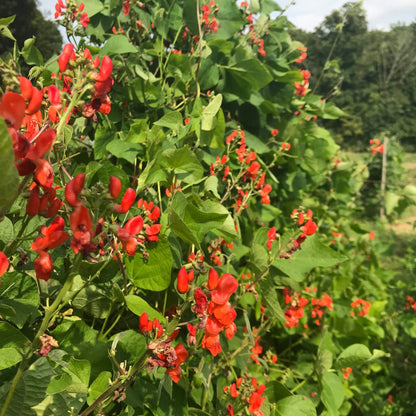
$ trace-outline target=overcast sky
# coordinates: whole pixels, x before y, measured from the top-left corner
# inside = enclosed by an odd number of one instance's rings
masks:
[[[367,13],[367,20],[369,24],[369,29],[380,29],[389,30],[391,24],[400,22],[407,24],[416,21],[416,0],[363,0],[363,6]],[[347,0],[295,0],[295,4],[289,7],[286,13],[290,21],[300,28],[307,31],[311,31],[323,21],[324,17],[328,15],[334,10],[341,7]],[[56,0],[38,0],[40,9],[46,16],[53,17]],[[287,6],[291,0],[277,0],[277,2],[282,8]]]

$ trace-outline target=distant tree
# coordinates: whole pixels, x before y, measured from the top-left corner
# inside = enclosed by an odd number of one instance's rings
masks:
[[[0,2],[0,18],[10,17],[8,16],[17,15],[14,21],[9,27],[18,44],[19,48],[22,48],[25,40],[34,36],[36,37],[36,41],[35,46],[40,50],[45,60],[60,52],[62,44],[62,37],[55,23],[44,18],[42,14],[38,9],[35,0],[4,0]],[[4,37],[0,37],[0,55],[13,50],[13,41]]]

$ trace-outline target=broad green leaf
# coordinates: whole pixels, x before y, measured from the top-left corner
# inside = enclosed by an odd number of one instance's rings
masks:
[[[216,116],[221,106],[223,98],[221,94],[217,94],[214,98],[203,111],[201,121],[201,130],[210,131],[214,129],[215,127]]]
[[[286,320],[278,299],[274,283],[269,276],[263,276],[258,283],[258,287],[263,300],[267,308],[267,312],[271,314],[274,318],[278,319],[283,324]]]
[[[33,37],[33,38],[25,40],[24,45],[21,51],[21,54],[28,65],[35,65],[39,66],[43,65],[43,59],[42,55],[38,49],[35,45],[35,37]]]
[[[12,140],[7,128],[5,121],[0,116],[0,166],[2,166],[2,179],[0,182],[0,218],[5,215],[15,199],[17,195],[17,191],[19,183],[19,176],[16,168],[14,164],[14,154]]]
[[[211,192],[216,198],[220,199],[220,195],[218,193],[218,180],[217,176],[213,176],[211,175],[205,180],[204,185],[204,190],[207,192]],[[1,227],[1,223],[0,225]]]
[[[22,355],[16,350],[17,349],[13,347],[11,348],[1,348],[0,351],[0,370],[2,370],[13,366],[18,363],[22,360]]]
[[[140,317],[145,312],[148,314],[149,320],[157,319],[161,322],[165,322],[167,320],[161,314],[152,307],[143,299],[138,296],[134,295],[126,295],[125,298],[126,304],[130,311],[136,315]]]
[[[111,300],[109,296],[111,293],[95,285],[89,285],[80,291],[73,300],[72,305],[73,303],[74,308],[84,312],[96,318],[101,319],[105,319],[110,311],[111,305]]]
[[[13,16],[2,18],[0,18],[0,36],[3,36],[8,38],[14,41],[16,40],[8,27],[15,19],[16,15],[11,15]]]
[[[226,0],[217,0],[216,2],[219,8],[217,15],[218,23],[219,21],[218,31],[213,37],[218,39],[222,41],[232,38],[236,33],[240,31],[241,27],[245,24],[245,21],[237,6],[237,3],[232,1]]]
[[[227,91],[234,93],[242,98],[249,99],[250,97],[251,90],[256,90],[260,89],[272,81],[272,77],[264,65],[257,59],[253,58],[253,59],[244,60],[236,63],[233,65],[225,67],[227,80],[226,85]]]
[[[137,48],[131,44],[126,36],[122,35],[112,35],[103,46],[100,51],[100,56],[109,55],[119,54],[134,53],[138,53]]]
[[[338,410],[342,404],[344,400],[344,389],[343,384],[340,378],[337,374],[328,372],[323,375],[321,380],[322,386],[321,399],[325,406],[328,411],[328,416],[336,416],[340,414]]]
[[[168,149],[161,153],[158,161],[163,167],[174,171],[178,179],[179,179],[187,183],[193,183],[202,178],[204,171],[202,166],[195,154],[192,150],[187,147],[176,149]]]
[[[384,196],[384,203],[387,216],[388,215],[392,214],[397,206],[398,206],[400,199],[400,195],[394,192],[390,191],[386,191],[385,195]]]
[[[70,357],[68,363],[58,361],[57,363],[60,365],[60,369],[63,373],[60,375],[53,378],[49,384],[47,390],[47,394],[54,394],[63,392],[72,393],[81,393],[85,394],[88,392],[88,388],[91,370],[91,363],[87,360],[80,360]]]
[[[276,403],[276,415],[281,416],[316,416],[316,410],[314,405],[312,401],[304,396],[296,395],[284,398]]]
[[[353,367],[353,368],[362,364],[372,358],[372,355],[369,349],[365,345],[361,344],[353,344],[346,348],[338,357],[336,361],[337,368]]]
[[[287,397],[291,397],[292,395],[288,389],[281,382],[274,380],[271,381],[266,383],[265,395],[269,400],[271,403],[275,403],[282,399]]]
[[[85,6],[84,10],[88,15],[90,18],[98,13],[103,10],[104,6],[102,2],[99,0],[84,0],[83,2]]]
[[[109,371],[102,371],[93,382],[89,388],[88,392],[87,403],[89,405],[91,405],[97,397],[98,397],[110,386],[112,375]]]
[[[147,350],[147,346],[146,337],[140,333],[136,330],[131,329],[124,332],[115,336],[120,335],[120,338],[117,343],[116,350],[116,357],[119,362],[126,361],[128,365],[132,365],[136,362],[145,354]],[[163,323],[163,319],[161,322]]]
[[[139,152],[142,147],[142,145],[138,143],[131,143],[117,139],[113,140],[106,145],[106,150],[118,158],[122,158],[126,160],[133,165]]]
[[[314,267],[331,267],[347,260],[347,257],[326,246],[319,241],[317,235],[307,236],[306,240],[302,245],[301,250],[294,252],[292,259],[277,258],[272,265],[277,268],[298,282],[301,282]]]
[[[17,348],[23,348],[30,342],[28,338],[19,331],[18,329],[6,322],[0,322],[0,348],[6,348],[10,347]]]
[[[177,111],[171,111],[165,115],[155,122],[152,124],[162,127],[166,127],[172,130],[178,131],[179,127],[183,125],[183,119],[181,113]]]
[[[143,258],[143,255],[137,254],[133,257],[128,257],[126,260],[126,269],[128,276],[135,286],[144,289],[155,291],[163,291],[170,285],[171,279],[171,271],[173,261],[169,243],[165,237],[159,235],[159,242],[149,244],[147,250],[148,254],[147,258]]]
[[[11,241],[14,237],[14,230],[12,221],[7,217],[4,217],[0,222],[0,241],[2,241],[5,245]]]

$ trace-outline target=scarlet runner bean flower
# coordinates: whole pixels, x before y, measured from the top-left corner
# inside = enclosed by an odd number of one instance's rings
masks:
[[[122,247],[128,256],[134,256],[136,253],[136,248],[138,244],[137,238],[135,236],[140,233],[143,227],[143,217],[137,216],[128,220],[124,227],[119,227],[117,233],[117,237],[122,243]]]
[[[7,270],[9,266],[9,261],[7,257],[4,253],[0,251],[0,276],[2,276]]]
[[[236,314],[235,310],[228,301],[230,297],[238,287],[238,282],[232,275],[227,273],[218,279],[217,285],[215,285],[215,275],[216,271],[212,268],[211,273],[211,287],[213,287],[210,292],[211,300],[207,309],[207,316],[205,328],[205,333],[201,343],[202,347],[209,350],[214,357],[222,350],[219,340],[219,333],[225,329],[227,338],[231,339],[234,335],[236,328],[234,321]]]
[[[49,227],[42,227],[41,232],[43,236],[38,236],[31,245],[31,249],[37,252],[39,256],[34,262],[36,274],[36,277],[46,281],[50,279],[53,267],[51,255],[46,251],[57,247],[61,244],[68,238],[68,234],[63,231],[65,226],[64,219],[58,215],[52,222]]]
[[[371,307],[371,303],[362,299],[356,299],[355,301],[351,303],[351,307],[354,308],[359,308],[359,316],[368,315],[370,307]],[[351,315],[354,316],[355,314],[355,312],[351,312]],[[362,305],[362,309],[361,307]]]

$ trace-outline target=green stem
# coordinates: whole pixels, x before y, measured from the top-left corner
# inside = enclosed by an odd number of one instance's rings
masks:
[[[49,325],[50,320],[55,312],[58,308],[62,300],[71,286],[75,274],[71,273],[65,282],[62,288],[57,297],[51,306],[46,309],[45,315],[39,328],[32,342],[29,350],[21,362],[12,382],[12,384],[6,398],[5,402],[1,411],[0,416],[5,416],[8,408],[11,402],[19,382],[25,370],[27,363],[33,354],[38,348],[40,344],[40,336],[44,334]]]

